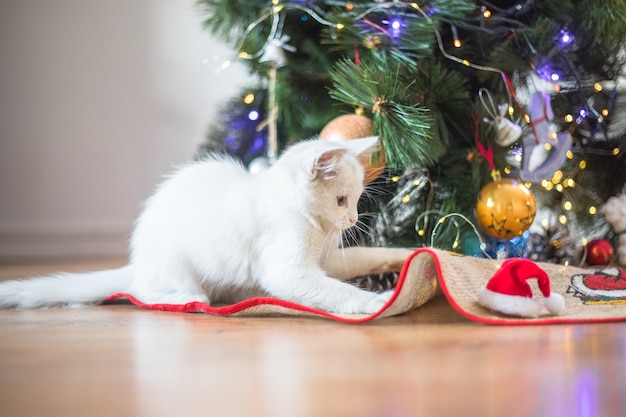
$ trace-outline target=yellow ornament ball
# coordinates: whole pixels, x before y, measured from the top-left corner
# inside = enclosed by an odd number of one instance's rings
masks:
[[[319,135],[319,138],[325,140],[349,140],[362,138],[372,136],[372,128],[373,124],[372,120],[365,116],[357,114],[346,114],[337,117],[329,122],[322,130]],[[368,184],[372,182],[382,174],[384,170],[386,162],[384,155],[384,150],[381,143],[379,152],[377,157],[368,159],[364,158],[360,161],[365,169],[365,178],[364,182]]]
[[[475,209],[475,217],[482,230],[490,236],[498,239],[507,240],[521,235],[532,225],[536,212],[536,203],[533,194],[519,181],[512,179],[497,179],[485,185],[480,191]]]

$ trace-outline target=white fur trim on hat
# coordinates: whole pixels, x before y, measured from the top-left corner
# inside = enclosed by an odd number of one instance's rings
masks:
[[[554,315],[558,315],[564,310],[565,304],[564,297],[560,294],[556,293],[552,291],[549,297],[544,299],[544,304],[550,313]]]
[[[533,297],[529,297],[512,295],[507,295],[491,291],[485,287],[482,287],[479,293],[478,299],[478,303],[485,307],[502,313],[524,317],[538,317],[541,313],[542,306],[538,299]]]

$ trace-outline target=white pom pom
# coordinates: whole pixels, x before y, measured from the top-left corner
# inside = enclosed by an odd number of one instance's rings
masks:
[[[565,306],[565,302],[563,296],[553,291],[549,297],[545,298],[544,303],[545,306],[551,314],[555,315],[559,315],[563,311]]]

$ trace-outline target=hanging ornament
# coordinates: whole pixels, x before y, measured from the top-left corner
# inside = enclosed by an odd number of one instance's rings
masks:
[[[482,230],[488,235],[497,239],[508,240],[521,235],[532,225],[536,212],[536,203],[533,195],[523,184],[516,180],[507,178],[501,178],[500,172],[496,170],[493,155],[492,147],[485,148],[480,141],[479,132],[480,121],[478,115],[474,115],[474,133],[475,143],[478,149],[491,168],[491,176],[493,181],[487,184],[480,190],[475,208],[475,217]]]
[[[265,46],[263,53],[259,59],[259,62],[268,63],[273,67],[278,68],[285,66],[288,63],[284,51],[296,52],[296,48],[286,43],[291,39],[288,35],[281,35],[283,36],[270,39]]]
[[[319,139],[328,140],[340,141],[357,139],[372,136],[372,128],[373,124],[372,120],[363,115],[357,114],[346,114],[337,117],[324,126],[319,135]],[[384,151],[381,144],[381,148],[377,155],[372,156],[369,160],[364,158],[361,162],[365,169],[365,183],[368,184],[372,182],[382,174],[385,168],[385,160]]]
[[[488,90],[482,87],[479,91],[479,98],[481,102],[491,119],[486,118],[483,120],[493,126],[496,132],[495,141],[499,146],[506,147],[511,145],[517,141],[520,137],[522,132],[521,126],[515,123],[506,117],[509,108],[509,104],[501,104],[496,107],[492,98]]]
[[[271,31],[262,49],[254,54],[249,54],[245,52],[241,51],[240,56],[241,58],[250,60],[258,58],[258,63],[264,63],[269,65],[268,76],[268,117],[257,125],[257,131],[259,132],[267,127],[267,151],[266,156],[259,157],[250,162],[248,169],[250,172],[256,174],[265,170],[271,166],[275,161],[278,155],[278,133],[277,129],[278,111],[278,106],[276,100],[276,89],[278,69],[287,65],[287,59],[284,51],[296,52],[296,48],[286,43],[291,39],[288,35],[283,35],[282,31],[284,24],[284,16],[279,13],[283,7],[272,7],[271,20]],[[243,45],[243,41],[253,28],[265,19],[264,18],[249,26],[242,38],[240,46]]]
[[[604,239],[595,239],[588,242],[586,246],[586,260],[587,264],[592,265],[609,265],[613,258],[614,252],[613,248],[610,242]]]
[[[521,182],[508,178],[501,178],[498,171],[493,171],[492,176],[494,180],[486,185],[480,190],[475,209],[475,217],[482,230],[491,237],[508,240],[521,235],[529,228],[533,221],[536,213],[536,203],[533,195]]]
[[[617,250],[618,262],[620,266],[626,267],[626,192],[622,192],[620,195],[609,198],[607,202],[602,206],[601,210],[606,220],[611,226],[615,233],[619,235],[619,246]]]
[[[570,150],[572,142],[571,134],[565,132],[554,135],[550,130],[549,122],[554,118],[549,94],[545,92],[536,92],[531,95],[527,108],[527,114],[532,131],[532,135],[528,135],[523,138],[522,145],[523,150],[520,177],[524,182],[538,183],[553,176],[554,172],[561,168],[566,159],[566,154]]]

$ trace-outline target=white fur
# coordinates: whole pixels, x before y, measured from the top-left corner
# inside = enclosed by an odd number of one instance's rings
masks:
[[[267,295],[338,313],[373,313],[384,305],[391,294],[374,294],[330,277],[322,268],[327,258],[336,261],[341,232],[358,222],[357,202],[363,189],[363,169],[357,159],[359,155],[371,152],[377,141],[376,137],[344,142],[304,141],[288,149],[274,165],[257,175],[251,175],[239,163],[227,158],[214,156],[181,168],[161,185],[153,196],[147,200],[145,208],[137,220],[130,244],[130,264],[122,269],[82,275],[64,275],[41,279],[0,283],[0,307],[31,307],[98,303],[114,292],[127,291],[145,303],[230,302],[257,295]],[[345,204],[338,204],[338,196],[345,196]]]

